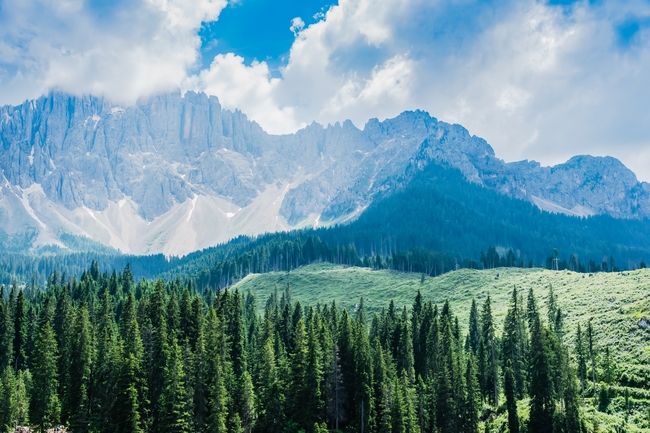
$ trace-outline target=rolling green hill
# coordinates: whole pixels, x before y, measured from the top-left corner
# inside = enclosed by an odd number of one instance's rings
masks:
[[[393,299],[398,306],[410,305],[419,289],[425,298],[439,304],[448,299],[461,322],[461,327],[468,320],[472,297],[480,303],[490,294],[497,324],[503,321],[512,289],[515,285],[524,295],[532,287],[542,307],[547,297],[549,285],[552,285],[571,332],[574,321],[586,322],[591,317],[595,323],[620,324],[620,331],[638,337],[637,341],[646,343],[643,361],[650,361],[650,329],[644,333],[637,323],[645,315],[650,322],[650,269],[610,273],[585,274],[568,271],[555,272],[539,268],[500,268],[485,270],[462,269],[433,278],[427,276],[422,283],[420,274],[327,264],[316,264],[298,268],[290,272],[276,272],[249,275],[235,286],[242,292],[252,291],[256,296],[261,310],[269,295],[277,288],[281,293],[289,282],[293,299],[298,300],[304,305],[336,301],[338,306],[353,312],[362,295],[367,311],[377,313]]]
[[[553,287],[559,306],[563,310],[566,329],[565,341],[572,347],[578,322],[585,329],[590,318],[594,326],[597,357],[597,371],[601,371],[606,347],[610,347],[615,366],[615,381],[618,385],[611,389],[621,391],[620,385],[628,386],[632,395],[643,408],[639,415],[642,419],[650,406],[650,329],[644,327],[643,317],[650,323],[650,269],[612,273],[584,274],[566,271],[557,272],[536,268],[532,269],[504,268],[485,270],[462,269],[434,278],[427,277],[422,283],[420,274],[322,264],[302,267],[288,273],[251,274],[235,286],[244,292],[251,290],[256,296],[260,310],[276,286],[281,293],[289,282],[292,300],[298,300],[304,305],[335,301],[337,305],[353,312],[362,295],[370,317],[387,305],[392,298],[398,306],[410,305],[420,289],[424,298],[440,305],[448,298],[465,334],[472,298],[481,304],[490,293],[498,333],[500,333],[513,287],[517,287],[525,297],[531,286],[545,315],[549,284]],[[602,429],[615,424],[615,416],[609,417],[594,410],[592,417],[600,419]]]
[[[466,329],[472,297],[480,304],[490,293],[496,322],[501,327],[513,286],[525,295],[532,286],[543,309],[548,293],[548,286],[552,285],[560,307],[565,315],[569,342],[578,322],[584,324],[592,318],[601,345],[618,345],[620,357],[632,364],[650,364],[650,328],[644,329],[637,324],[643,316],[650,322],[650,269],[612,273],[583,274],[569,271],[558,272],[541,269],[502,268],[487,270],[462,269],[433,278],[427,277],[422,284],[420,274],[323,264],[302,267],[288,273],[251,274],[236,285],[242,293],[250,290],[255,294],[261,310],[268,296],[277,288],[282,292],[289,282],[293,299],[305,305],[335,301],[338,306],[353,312],[362,295],[370,317],[393,300],[399,306],[410,305],[420,289],[425,299],[441,304],[448,299],[463,328]]]

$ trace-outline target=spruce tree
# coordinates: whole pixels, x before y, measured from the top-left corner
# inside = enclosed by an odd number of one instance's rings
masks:
[[[91,378],[94,355],[94,346],[90,321],[88,312],[85,306],[81,306],[77,312],[74,323],[71,346],[73,355],[70,364],[70,387],[68,394],[70,415],[69,416],[71,428],[76,432],[87,432],[90,427],[90,419],[91,415],[90,398]]]
[[[327,383],[327,413],[332,425],[337,431],[339,428],[339,423],[345,420],[344,406],[345,392],[343,385],[343,378],[341,368],[341,361],[337,342],[332,347],[333,352]],[[375,356],[383,356],[381,351],[375,352]],[[383,380],[383,372],[380,365],[380,374]],[[376,343],[381,347],[378,338]]]
[[[4,432],[13,431],[15,425],[13,421],[15,417],[15,380],[13,370],[11,366],[7,366],[2,372],[0,376],[0,430]]]
[[[466,350],[472,352],[476,356],[478,352],[481,337],[479,321],[479,315],[476,301],[473,297],[470,310],[469,321],[469,331],[467,336],[466,345]]]
[[[45,321],[40,331],[36,341],[32,367],[33,383],[33,390],[37,390],[37,392],[32,392],[32,396],[30,404],[30,419],[39,429],[41,433],[59,422],[60,413],[61,409],[58,394],[58,371],[57,367],[58,357],[58,349],[54,332],[49,322]]]
[[[25,369],[25,355],[27,335],[25,296],[23,290],[20,290],[17,296],[15,307],[13,312],[14,324],[13,354],[14,366],[14,371]]]
[[[581,328],[580,323],[578,323],[576,333],[575,349],[577,361],[577,374],[580,381],[581,391],[582,398],[584,399],[585,393],[585,384],[587,368],[586,363],[586,356],[582,332]]]
[[[13,344],[14,334],[13,305],[15,297],[15,293],[18,284],[14,283],[11,290],[11,294],[8,301],[5,301],[4,296],[4,285],[0,291],[0,371],[4,370],[6,366],[13,365]]]
[[[402,316],[398,325],[399,327],[399,334],[397,356],[397,371],[399,375],[405,374],[411,383],[415,383],[414,357],[413,352],[413,342],[410,330],[406,307],[404,307],[402,311]]]
[[[225,337],[223,324],[217,316],[215,309],[211,307],[205,324],[206,328],[205,332],[206,340],[206,377],[208,378],[207,385],[207,431],[213,433],[226,433],[226,421],[228,417],[228,410],[227,403],[229,399],[228,393],[225,384],[225,361],[226,356]]]
[[[530,433],[552,433],[554,409],[555,405],[553,399],[553,382],[550,373],[550,369],[548,357],[549,353],[547,338],[545,334],[546,331],[540,323],[539,317],[535,317],[531,331],[531,351],[530,374],[531,378],[530,397],[530,415],[528,427]]]
[[[549,329],[555,330],[554,328],[557,312],[558,307],[557,306],[557,300],[555,295],[551,284],[549,284],[548,292],[547,305],[547,315],[548,325]]]
[[[119,367],[121,361],[113,310],[112,298],[108,290],[104,290],[98,314],[95,338],[96,344],[96,359],[92,375],[93,381],[91,388],[97,392],[89,398],[93,407],[90,409],[94,412],[92,429],[104,429],[113,425],[113,415],[112,410],[117,398],[117,390]]]
[[[115,426],[117,431],[127,431],[135,433],[143,432],[142,426],[143,422],[141,414],[142,409],[141,404],[142,395],[138,386],[140,381],[139,361],[135,356],[124,351],[123,353],[124,357],[118,384],[118,396],[115,414],[116,425]]]
[[[480,405],[480,392],[479,385],[477,380],[474,356],[470,355],[467,359],[465,374],[466,391],[463,418],[463,433],[478,433],[479,427]]]
[[[263,347],[262,354],[260,378],[260,382],[258,386],[259,404],[259,408],[258,419],[256,425],[256,431],[260,433],[282,433],[285,426],[284,403],[285,399],[282,390],[282,386],[278,374],[276,362],[276,358],[271,338],[269,338]]]
[[[509,433],[519,433],[519,421],[517,411],[516,384],[515,385],[514,373],[512,367],[512,363],[510,359],[507,359],[503,370],[504,378],[504,387],[508,417],[508,425]]]
[[[146,365],[148,380],[147,387],[149,392],[149,396],[148,400],[151,405],[151,431],[154,433],[163,433],[163,426],[164,408],[162,404],[161,398],[163,394],[165,383],[165,369],[168,364],[169,349],[168,340],[165,295],[164,287],[162,280],[158,280],[153,291],[148,307],[149,312],[148,317],[150,325],[144,332],[147,336]]]
[[[498,407],[498,378],[497,374],[498,370],[497,366],[498,356],[496,346],[494,324],[491,307],[491,300],[489,294],[483,306],[481,317],[482,339],[485,345],[485,357],[486,369],[484,379],[484,395],[488,396],[488,401]]]
[[[192,403],[191,396],[186,386],[186,378],[180,349],[174,338],[169,349],[169,355],[167,364],[165,367],[164,389],[161,397],[162,415],[162,431],[166,433],[188,433],[192,431]]]
[[[355,339],[354,343],[355,355],[355,401],[359,423],[359,431],[370,432],[375,428],[375,419],[373,393],[373,366],[370,346],[366,329],[364,324],[357,324],[355,331]],[[411,341],[409,337],[407,345],[411,345]],[[412,360],[412,350],[411,352],[411,362]]]
[[[293,340],[294,346],[289,358],[290,363],[291,373],[289,384],[287,391],[287,415],[290,420],[295,422],[302,426],[309,426],[308,414],[302,409],[304,404],[307,391],[305,387],[305,380],[307,372],[307,359],[308,353],[305,328],[301,317],[296,324],[294,329]]]
[[[452,331],[451,317],[448,311],[448,304],[446,303],[441,315],[440,346],[440,363],[437,374],[436,383],[436,410],[437,408],[436,418],[440,433],[453,433],[457,431],[459,418],[458,413],[457,401],[455,393],[456,372],[456,355],[454,352],[456,345]]]
[[[562,396],[564,405],[564,432],[571,433],[579,433],[582,431],[582,427],[580,418],[579,405],[577,394],[575,371],[572,367],[567,366],[565,370],[566,378],[566,384],[564,388],[564,395]]]
[[[593,386],[593,392],[595,396],[596,390],[596,383],[595,360],[595,345],[593,329],[591,318],[588,323],[586,334],[588,355],[590,359],[591,365],[591,370]]]
[[[144,353],[143,344],[141,339],[139,325],[137,320],[134,294],[129,290],[123,313],[120,326],[122,362],[119,368],[118,393],[116,412],[116,425],[119,430],[138,432],[142,431],[144,423],[147,419],[146,409],[148,405],[147,396],[147,387],[142,364]]]

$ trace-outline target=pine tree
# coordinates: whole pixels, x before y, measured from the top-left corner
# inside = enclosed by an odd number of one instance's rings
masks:
[[[70,416],[70,426],[76,432],[87,432],[90,427],[90,420],[91,414],[90,409],[89,395],[91,384],[91,377],[94,354],[94,347],[90,321],[88,311],[85,306],[81,306],[77,312],[75,319],[72,336],[73,340],[71,345],[73,356],[70,362],[70,388],[68,393]]]
[[[451,328],[451,318],[448,312],[448,304],[446,303],[441,315],[440,346],[440,365],[438,369],[436,380],[436,418],[440,433],[453,433],[457,431],[459,417],[458,415],[454,391],[455,377],[455,366],[456,364],[454,350],[456,346]]]
[[[5,303],[4,286],[0,290],[0,371],[4,370],[7,365],[12,365],[14,331],[13,306],[15,299],[15,292],[17,289],[17,284],[15,281],[12,286],[11,293],[9,300]]]
[[[580,324],[578,323],[576,332],[576,336],[575,349],[577,360],[577,374],[580,381],[582,398],[584,399],[585,393],[585,384],[587,368],[586,363],[586,357],[582,333]]]
[[[273,343],[270,337],[266,342],[263,348],[262,355],[260,381],[258,388],[259,402],[259,413],[256,431],[260,432],[277,433],[283,432],[285,424],[285,417],[283,408],[284,404],[284,397],[277,369],[275,353],[273,347]]]
[[[226,432],[226,422],[228,415],[227,403],[229,398],[225,385],[225,355],[226,350],[225,343],[225,337],[223,325],[218,317],[214,308],[211,308],[206,321],[206,377],[208,378],[207,385],[207,431],[213,433],[219,433]]]
[[[306,426],[310,425],[306,417],[308,416],[303,409],[304,400],[306,392],[305,385],[305,379],[307,372],[307,358],[308,352],[307,348],[306,335],[302,318],[296,323],[292,340],[293,340],[294,347],[289,359],[290,363],[291,374],[287,392],[287,415],[289,419],[296,422],[302,426]]]
[[[468,358],[465,373],[466,390],[465,403],[465,407],[463,417],[463,433],[478,433],[479,425],[478,423],[480,414],[480,392],[479,385],[477,380],[474,356],[470,355]]]
[[[605,353],[603,358],[603,362],[602,366],[603,370],[603,381],[607,384],[612,384],[614,377],[614,364],[611,358],[610,348],[609,345],[605,347]]]
[[[118,388],[119,395],[118,396],[116,410],[116,431],[127,431],[135,433],[139,433],[143,432],[142,426],[143,420],[141,414],[142,409],[140,403],[143,397],[139,386],[140,382],[140,361],[131,353],[124,352],[124,358],[120,374]]]
[[[469,331],[466,342],[466,350],[472,352],[476,356],[478,352],[479,348],[480,340],[481,336],[479,322],[479,315],[476,300],[472,298],[472,302],[470,310],[469,323]]]
[[[314,423],[321,423],[324,406],[321,387],[321,379],[323,375],[323,368],[321,362],[322,356],[320,352],[321,349],[315,327],[315,319],[311,319],[308,325],[307,340],[307,348],[306,371],[304,381],[304,397],[303,406],[307,416],[305,423],[308,426]]]
[[[486,369],[484,379],[484,395],[488,395],[488,401],[498,407],[498,387],[497,364],[498,359],[496,350],[496,346],[494,324],[491,308],[491,300],[489,294],[483,306],[481,317],[482,339],[485,345],[486,352]]]
[[[399,327],[399,334],[397,356],[397,370],[399,375],[406,375],[412,384],[415,380],[414,360],[413,349],[413,343],[409,325],[406,307],[404,307],[402,311],[402,316],[398,325]]]
[[[557,312],[558,307],[557,306],[557,300],[553,290],[553,286],[549,284],[548,292],[547,307],[547,317],[549,330],[550,329],[554,330],[554,328]]]
[[[54,332],[49,322],[45,321],[39,333],[35,346],[33,365],[32,369],[33,379],[33,389],[39,391],[33,393],[30,405],[30,420],[39,427],[39,431],[42,432],[59,422],[61,408],[58,396],[58,373],[57,369],[58,355],[58,350]]]
[[[28,408],[29,404],[23,372],[19,370],[15,375],[12,366],[7,366],[0,376],[0,430],[5,431],[14,431],[15,427],[28,425]]]
[[[147,354],[146,367],[148,379],[147,386],[149,392],[149,396],[148,400],[151,405],[151,431],[154,433],[163,433],[163,424],[164,410],[161,399],[164,390],[165,382],[165,368],[168,364],[168,357],[169,355],[165,295],[162,279],[157,281],[148,306],[148,318],[150,325],[143,331],[146,336],[147,347],[145,353]]]
[[[119,366],[121,361],[117,335],[116,325],[114,321],[113,305],[111,296],[108,290],[104,290],[98,312],[95,338],[96,344],[96,361],[93,365],[92,383],[91,388],[97,392],[92,394],[89,399],[92,406],[91,410],[94,414],[91,429],[105,430],[114,424],[112,409],[117,399],[117,387],[119,372]]]
[[[355,403],[356,405],[360,431],[369,432],[375,428],[375,419],[373,393],[373,366],[369,341],[367,332],[364,324],[357,324],[355,331],[354,341],[355,357]],[[407,344],[411,346],[410,334],[408,340]],[[412,349],[411,351],[411,363],[412,361]]]
[[[337,343],[339,351],[341,370],[345,395],[343,399],[343,412],[347,415],[348,420],[352,420],[356,416],[355,397],[355,387],[356,381],[354,372],[356,368],[354,359],[353,334],[349,317],[346,310],[344,309],[338,322],[338,339]]]
[[[524,348],[521,321],[519,315],[520,310],[518,304],[519,300],[516,287],[512,291],[511,299],[504,323],[504,327],[502,339],[502,350],[504,366],[509,363],[513,375],[514,385],[515,399],[519,399],[523,398],[525,383],[525,371]]]
[[[531,331],[535,323],[535,320],[539,318],[539,315],[536,298],[533,291],[533,288],[531,287],[528,292],[527,301],[527,312],[526,310],[527,316],[528,326]]]
[[[531,331],[531,351],[530,355],[531,359],[530,368],[531,383],[530,392],[530,415],[528,427],[530,433],[552,433],[554,408],[553,395],[553,387],[551,378],[548,357],[549,353],[547,338],[545,335],[546,330],[542,326],[538,317],[535,317]]]
[[[27,331],[26,322],[25,298],[24,293],[21,289],[17,296],[16,303],[13,314],[14,322],[13,358],[14,360],[14,371],[16,371],[24,369],[26,360],[25,356]]]
[[[564,432],[571,433],[579,433],[582,431],[577,393],[575,372],[571,366],[566,366],[565,373],[567,377],[566,380],[566,385],[564,388],[563,403],[564,401]]]
[[[200,307],[191,309],[196,317],[192,322],[196,321],[198,328],[196,332],[196,340],[193,344],[193,353],[191,373],[192,375],[190,383],[193,393],[194,425],[195,431],[204,431],[206,427],[207,417],[207,390],[206,386],[207,374],[207,356],[205,346],[204,327]],[[196,297],[194,299],[200,302],[200,298]],[[193,338],[189,336],[189,341]]]
[[[345,391],[343,387],[343,378],[341,370],[341,362],[339,353],[338,344],[334,343],[333,347],[333,351],[327,384],[328,388],[328,401],[327,412],[330,420],[336,430],[339,430],[339,423],[345,419],[344,406]],[[379,356],[381,356],[381,352],[379,352]]]
[[[15,418],[12,423],[14,425],[24,426],[29,425],[29,400],[28,389],[32,387],[27,385],[31,383],[31,376],[29,371],[24,371],[18,370],[16,375],[15,410]]]
[[[590,359],[591,364],[591,368],[593,387],[593,392],[595,396],[596,390],[596,383],[595,360],[595,346],[593,330],[591,318],[588,322],[587,330],[586,334],[588,355]]]
[[[192,431],[192,401],[185,382],[186,378],[180,349],[174,338],[169,349],[168,363],[165,367],[165,380],[163,392],[161,397],[163,410],[162,415],[164,419],[162,426],[163,432],[170,433],[188,433]]]
[[[142,361],[144,354],[143,344],[141,339],[135,304],[135,297],[129,289],[121,320],[120,333],[120,349],[122,362],[119,366],[119,375],[117,389],[118,397],[116,401],[115,420],[117,431],[128,431],[139,432],[143,431],[143,425],[147,418],[146,407],[148,406],[146,381],[144,375]]]
[[[73,339],[74,333],[75,313],[69,293],[71,284],[68,284],[63,286],[57,300],[54,316],[53,328],[55,333],[60,356],[58,368],[59,380],[59,395],[62,405],[62,421],[67,423],[72,413],[75,409],[69,394],[71,385],[71,363],[74,357]]]
[[[421,337],[421,329],[424,312],[424,304],[420,290],[419,289],[412,308],[411,319],[411,329],[412,341],[411,345],[413,349],[414,366],[415,374],[418,375],[423,375],[425,366],[425,354],[426,350],[423,343],[427,343]]]
[[[12,431],[15,426],[12,421],[15,417],[15,380],[12,367],[8,365],[2,372],[0,376],[0,428],[3,432]]]
[[[508,427],[510,433],[519,433],[519,421],[517,411],[517,403],[514,374],[513,372],[511,360],[507,359],[503,372],[504,376],[504,387],[508,416]]]

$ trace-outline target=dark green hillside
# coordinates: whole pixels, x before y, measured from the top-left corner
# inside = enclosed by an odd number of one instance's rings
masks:
[[[431,163],[403,189],[373,204],[351,225],[333,230],[343,232],[345,240],[354,240],[358,250],[364,252],[369,251],[381,239],[390,239],[393,249],[402,250],[418,247],[439,251],[449,251],[459,256],[477,259],[480,251],[490,245],[500,246],[518,251],[525,262],[532,260],[535,265],[542,265],[549,254],[556,248],[567,258],[572,254],[577,254],[581,261],[596,260],[600,264],[603,256],[614,256],[627,265],[628,260],[638,264],[644,257],[650,257],[650,220],[621,220],[606,216],[579,218],[544,212],[531,203],[506,196],[467,181],[458,170]]]
[[[227,243],[190,254],[182,258],[166,258],[161,255],[141,257],[121,255],[76,239],[71,245],[72,252],[57,249],[28,254],[6,251],[0,265],[0,279],[6,284],[14,278],[27,282],[35,273],[42,283],[53,268],[76,276],[94,260],[119,269],[130,261],[136,278],[162,275],[168,278],[194,278],[201,287],[231,284],[251,272],[258,273],[293,269],[306,264],[323,261],[333,263],[392,269],[437,275],[457,267],[490,267],[495,266],[550,267],[549,257],[557,248],[559,267],[592,272],[603,269],[603,258],[606,258],[605,269],[634,269],[650,259],[650,220],[624,220],[603,216],[579,218],[545,212],[528,202],[508,197],[466,181],[458,170],[431,163],[403,186],[386,189],[393,192],[374,202],[353,222],[328,228],[308,229],[250,237],[240,236]],[[495,250],[503,256],[512,248],[511,257],[498,263],[493,259]],[[482,252],[492,251],[492,259],[482,263]]]
[[[466,181],[459,171],[432,163],[402,188],[375,202],[353,223],[333,227],[263,235],[254,239],[242,237],[231,243],[199,252],[187,257],[165,275],[169,277],[193,277],[203,286],[228,285],[250,272],[259,273],[292,269],[305,264],[324,261],[335,263],[418,272],[436,275],[455,268],[456,264],[462,267],[481,267],[481,252],[492,246],[500,247],[502,257],[509,249],[513,249],[512,261],[495,265],[550,267],[547,260],[556,248],[559,252],[558,268],[592,271],[601,270],[604,256],[607,261],[605,270],[611,270],[613,258],[615,268],[630,269],[639,267],[642,261],[650,258],[650,220],[624,220],[603,216],[579,218],[545,212],[528,202],[508,197]]]

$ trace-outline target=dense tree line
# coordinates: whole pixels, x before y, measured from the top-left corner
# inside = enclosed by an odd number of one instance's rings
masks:
[[[564,336],[563,315],[551,288],[545,315],[532,291],[525,296],[514,289],[503,327],[495,322],[489,295],[481,305],[473,302],[465,336],[450,304],[434,305],[418,294],[411,308],[399,308],[392,302],[374,317],[367,317],[362,297],[355,311],[340,310],[334,303],[307,307],[292,299],[289,287],[270,296],[261,315],[254,295],[226,289],[197,291],[196,285],[175,280],[141,281],[135,285],[130,267],[119,273],[101,273],[96,263],[78,279],[66,279],[56,271],[50,276],[45,290],[27,292],[16,286],[2,289],[0,300],[0,427],[9,432],[17,425],[31,424],[43,428],[63,424],[75,432],[322,432],[330,430],[374,432],[478,432],[482,422],[487,432],[497,412],[507,410],[509,432],[584,432],[580,396],[595,390],[594,342],[591,321],[585,335],[578,329],[576,347],[570,354]],[[529,418],[519,418],[518,406],[529,407]]]
[[[194,278],[202,285],[227,285],[250,272],[289,270],[301,265],[321,261],[340,264],[357,265],[437,275],[458,267],[487,268],[506,266],[558,268],[584,272],[611,271],[645,266],[643,259],[650,255],[650,220],[624,220],[602,215],[586,218],[579,218],[544,212],[529,202],[512,198],[468,182],[458,170],[432,163],[403,185],[393,185],[383,197],[379,197],[352,223],[332,227],[266,234],[255,237],[240,236],[224,244],[192,253],[182,258],[166,257],[161,254],[148,256],[123,255],[98,246],[87,239],[76,237],[67,240],[70,250],[40,248],[35,254],[5,249],[0,238],[0,282],[8,286],[14,278],[27,283],[34,275],[41,285],[54,269],[78,278],[94,259],[107,269],[121,269],[129,262],[136,277]],[[563,253],[561,258],[550,254],[556,248]],[[480,246],[489,246],[485,254],[479,250]]]

